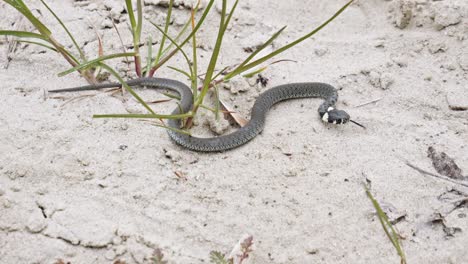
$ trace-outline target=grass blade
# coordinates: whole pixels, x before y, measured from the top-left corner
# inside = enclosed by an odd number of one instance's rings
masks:
[[[133,56],[136,54],[134,53],[118,53],[116,54],[109,55],[103,56],[98,58],[79,65],[63,72],[59,73],[58,76],[61,77],[71,73],[75,71],[78,71],[95,65],[103,61],[116,58],[123,57]]]
[[[188,73],[187,72],[175,67],[169,66],[167,67],[169,68],[184,75],[189,79],[190,79],[193,77]]]
[[[227,4],[226,0],[223,0],[223,4],[220,25],[216,43],[208,66],[204,81],[202,90],[195,104],[194,109],[195,113],[197,109],[197,105],[202,104],[204,98],[210,87],[211,82],[214,72],[221,47],[223,38],[229,22],[238,4],[238,0],[235,3],[231,10],[231,12],[226,21],[225,18],[226,14]]]
[[[32,44],[41,46],[56,52],[58,51],[53,47],[46,44],[41,43],[39,42],[23,40],[17,40],[17,42],[29,44]]]
[[[164,47],[166,40],[166,36],[168,33],[169,26],[172,13],[173,4],[174,0],[170,0],[168,10],[166,19],[165,24],[164,33],[160,45],[160,47],[155,61],[156,65],[159,61],[162,55],[164,48]]]
[[[228,80],[232,78],[232,73],[236,72],[240,69],[242,68],[249,62],[259,53],[271,44],[275,39],[279,37],[279,35],[288,27],[286,26],[285,26],[282,28],[268,39],[268,40],[259,47],[245,60],[234,70],[233,70],[231,74],[228,74],[225,78],[225,80]]]
[[[42,3],[55,18],[66,32],[76,48],[79,53],[80,57],[84,63],[85,61],[86,63],[86,58],[83,51],[79,46],[77,42],[73,36],[65,25],[52,9],[46,4],[44,0],[40,0]]]
[[[34,38],[43,40],[48,41],[48,38],[47,38],[40,34],[24,31],[5,30],[0,30],[0,35],[11,36],[19,37],[20,38]]]
[[[300,43],[309,38],[326,26],[344,11],[354,0],[351,0],[346,4],[334,14],[334,15],[319,26],[309,33],[287,45],[286,45],[275,51],[253,62],[246,65],[241,68],[237,69],[230,74],[228,75],[230,79],[231,78],[254,67],[283,52]]]
[[[195,27],[192,31],[178,46],[182,47],[192,38],[193,34],[195,34],[201,26],[205,20],[214,3],[214,0],[210,0],[206,7],[204,12]],[[154,73],[154,72],[167,62],[170,58],[174,56],[180,49],[174,49],[171,53],[167,55],[162,59],[161,59],[159,63],[154,66],[151,71],[151,77]]]
[[[142,98],[137,94],[134,91],[121,77],[115,70],[106,64],[102,62],[98,62],[98,65],[102,67],[108,71],[118,79],[118,80],[127,91],[151,113],[151,114],[156,115],[156,113],[152,110],[150,106],[148,106]]]
[[[154,23],[150,21],[149,21],[152,25],[156,27],[162,34],[166,36],[166,38],[170,40],[182,54],[184,58],[185,58],[190,70],[191,76],[193,75],[191,64],[189,57],[187,55],[183,50],[181,46],[180,46],[168,35],[157,25]]]
[[[7,3],[13,7],[26,17],[46,39],[47,38],[51,36],[51,31],[41,22],[34,16],[30,10],[22,0],[3,0]]]
[[[126,5],[129,18],[130,23],[132,30],[135,29],[136,29],[136,25],[135,14],[134,15],[132,0],[126,0]]]
[[[152,41],[151,36],[149,36],[147,42],[147,60],[147,65],[144,74],[145,76],[149,73],[151,69],[152,59],[152,49],[153,51],[152,45]]]
[[[191,83],[193,96],[194,100],[197,96],[198,90],[198,70],[197,49],[197,44],[196,33],[194,33],[192,37],[192,70]],[[195,26],[195,15],[198,10],[200,2],[200,0],[198,0],[196,7],[191,9],[191,19],[192,31],[194,30]]]
[[[401,259],[401,264],[405,264],[406,262],[406,258],[403,250],[399,240],[399,236],[398,234],[393,227],[393,226],[385,213],[379,204],[370,191],[369,185],[365,184],[364,183],[365,190],[368,197],[371,201],[373,205],[376,210],[378,218],[388,238],[389,238],[396,250]]]
[[[126,4],[130,22],[133,39],[134,49],[134,54],[135,70],[138,77],[142,77],[141,66],[141,58],[139,50],[139,46],[140,42],[142,26],[142,7],[141,0],[137,0],[137,16],[138,22],[135,18],[135,14],[133,10],[133,7],[132,0],[126,0]]]

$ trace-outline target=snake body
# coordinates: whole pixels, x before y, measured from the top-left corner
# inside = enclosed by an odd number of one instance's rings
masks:
[[[172,140],[184,147],[195,151],[208,152],[229,150],[240,146],[246,143],[255,137],[263,130],[267,112],[274,104],[286,100],[298,98],[321,98],[325,100],[319,107],[318,111],[322,121],[337,124],[343,124],[349,121],[349,115],[344,111],[335,109],[334,106],[338,98],[337,90],[329,84],[314,82],[307,83],[294,83],[277,86],[266,91],[260,95],[255,102],[251,111],[251,119],[245,126],[230,134],[220,136],[211,138],[201,138],[181,133],[168,129],[167,131]],[[160,78],[141,78],[127,81],[128,86],[146,87],[161,90],[168,90],[180,94],[180,106],[173,111],[172,114],[181,114],[189,112],[192,108],[193,104],[193,98],[191,90],[188,86],[176,80]],[[116,83],[106,84],[92,85],[66,89],[54,90],[49,92],[67,92],[102,89],[107,88],[118,87],[121,85]],[[181,119],[169,119],[167,124],[171,127],[177,129],[181,128]]]

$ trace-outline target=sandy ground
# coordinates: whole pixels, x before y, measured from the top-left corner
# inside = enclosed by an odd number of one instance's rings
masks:
[[[468,175],[468,110],[468,56],[468,2],[464,0],[428,1],[396,1],[371,0],[356,2],[338,19],[312,39],[277,58],[298,61],[276,64],[262,75],[270,80],[265,88],[237,78],[234,88],[222,90],[222,97],[247,118],[255,97],[262,91],[280,84],[302,81],[320,81],[332,84],[340,89],[339,108],[347,110],[355,120],[367,125],[367,131],[352,125],[337,127],[321,124],[316,112],[320,100],[309,99],[292,101],[275,106],[270,113],[264,132],[247,145],[225,153],[194,153],[174,145],[163,130],[144,122],[129,120],[94,120],[91,114],[136,112],[142,110],[131,97],[103,93],[67,94],[54,99],[45,91],[86,84],[76,73],[59,79],[57,73],[69,67],[61,57],[37,47],[19,46],[7,68],[0,68],[0,263],[53,263],[58,259],[75,263],[114,263],[117,259],[130,263],[148,263],[154,249],[161,249],[169,263],[209,263],[209,253],[214,249],[228,254],[239,239],[248,234],[253,236],[255,246],[248,263],[399,263],[399,257],[384,232],[363,187],[366,178],[372,182],[372,191],[399,230],[409,263],[468,263],[468,226],[467,187],[422,174],[406,165],[405,161],[436,174],[427,153],[428,146],[447,153]],[[239,62],[248,55],[243,48],[255,47],[284,25],[289,28],[269,49],[274,49],[297,38],[326,19],[346,1],[295,0],[287,1],[242,1],[226,39],[220,61],[225,66]],[[97,42],[92,23],[103,36],[106,52],[120,52],[120,43],[107,16],[109,8],[116,16],[125,42],[131,43],[126,16],[121,14],[121,1],[56,1],[48,1],[77,35],[89,57],[96,57]],[[214,43],[219,14],[214,8],[199,36],[201,65],[206,65]],[[2,1],[0,5],[0,29],[29,28],[28,22],[19,27],[19,15]],[[60,40],[66,41],[66,36],[45,9],[36,3],[44,19]],[[161,22],[166,8],[146,5],[146,16]],[[175,10],[174,31],[181,27],[189,13],[183,8]],[[213,136],[206,124],[207,115],[199,120],[195,133]],[[0,65],[7,65],[7,45],[2,38]],[[164,68],[159,75],[184,80],[182,76]],[[141,91],[146,100],[163,97],[147,91]],[[182,58],[178,57],[168,65],[185,66]],[[173,104],[160,104],[160,112],[168,112]],[[113,61],[119,69],[126,70],[123,62]],[[159,38],[149,26],[143,31]]]

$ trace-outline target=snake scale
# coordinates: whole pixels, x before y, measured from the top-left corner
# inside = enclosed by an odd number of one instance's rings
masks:
[[[335,109],[334,106],[338,98],[337,90],[332,86],[328,84],[315,82],[309,82],[305,83],[294,83],[277,86],[262,93],[255,102],[251,111],[251,119],[245,126],[230,134],[220,136],[211,138],[201,138],[177,132],[173,130],[167,130],[168,134],[175,142],[184,147],[195,151],[208,152],[229,150],[240,146],[246,143],[255,137],[263,130],[267,112],[274,104],[285,100],[299,98],[321,98],[325,101],[318,107],[318,112],[322,121],[335,124],[344,124],[351,120],[349,115],[344,111]],[[191,89],[185,84],[175,80],[160,78],[139,78],[126,82],[130,86],[134,86],[151,88],[159,90],[168,90],[180,94],[180,106],[173,111],[172,114],[181,114],[186,113],[192,110],[193,100]],[[115,83],[105,84],[91,85],[65,89],[53,90],[48,92],[70,92],[90,90],[95,90],[107,88],[120,87],[122,84]],[[181,120],[177,119],[169,119],[167,123],[171,128],[181,129]]]

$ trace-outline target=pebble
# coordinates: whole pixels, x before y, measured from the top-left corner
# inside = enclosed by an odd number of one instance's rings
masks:
[[[468,71],[468,51],[463,53],[458,56],[458,62],[460,66],[464,71]]]
[[[104,6],[109,9],[111,14],[114,19],[118,19],[121,15],[121,14],[125,12],[126,8],[125,3],[124,1],[119,1],[108,0],[104,1]]]
[[[413,13],[414,4],[412,1],[408,0],[398,0],[394,2],[394,17],[393,17],[395,25],[399,28],[402,29],[406,28],[410,23]]]
[[[394,80],[392,76],[388,73],[383,73],[380,78],[380,87],[385,90],[389,88],[394,82]]]
[[[230,91],[232,95],[233,94],[236,94],[250,90],[251,86],[248,81],[245,80],[245,78],[235,78],[229,82],[220,84],[222,85],[220,86]]]
[[[165,149],[165,148],[163,149],[165,157],[169,159],[173,162],[178,162],[182,160],[182,155],[178,152],[174,150],[170,149]]]
[[[58,224],[52,221],[48,224],[47,228],[42,231],[43,234],[49,237],[54,238],[60,238],[68,242],[73,245],[77,245],[81,242],[80,241],[72,232],[61,225]]]
[[[29,218],[26,225],[26,230],[31,233],[39,233],[44,230],[47,226],[48,225],[46,220],[41,216],[35,214]]]
[[[323,56],[329,52],[328,48],[316,48],[314,51],[315,54],[320,57]]]
[[[462,17],[458,11],[458,10],[452,7],[447,6],[435,5],[434,8],[434,24],[437,30],[441,30],[449,26],[455,25],[460,23],[462,21]]]
[[[209,112],[206,116],[206,122],[208,125],[211,131],[218,135],[222,135],[223,134],[229,129],[230,125],[228,120],[224,119],[222,114],[220,114],[218,119],[216,119],[216,117],[214,113]]]
[[[283,171],[283,175],[286,177],[297,177],[298,175],[298,173],[296,169],[288,168],[290,169],[287,169]]]
[[[105,258],[110,261],[114,260],[117,256],[114,250],[113,249],[109,249],[105,254]]]
[[[447,96],[447,101],[449,106],[451,110],[458,111],[464,111],[468,110],[468,96],[466,96],[468,93],[468,86],[462,87],[464,86],[453,86],[448,89]]]
[[[407,67],[408,65],[407,59],[405,57],[401,56],[395,56],[397,57],[393,57],[392,60],[400,67]]]
[[[0,186],[0,196],[2,196],[6,193],[2,186]]]
[[[380,88],[384,90],[388,89],[394,82],[394,79],[391,74],[387,73],[380,73],[376,71],[371,71],[368,73],[369,83],[372,85],[377,88]]]
[[[440,53],[438,52],[443,52],[447,51],[448,47],[445,42],[437,42],[435,43],[431,43],[428,45],[428,49],[431,54]]]

